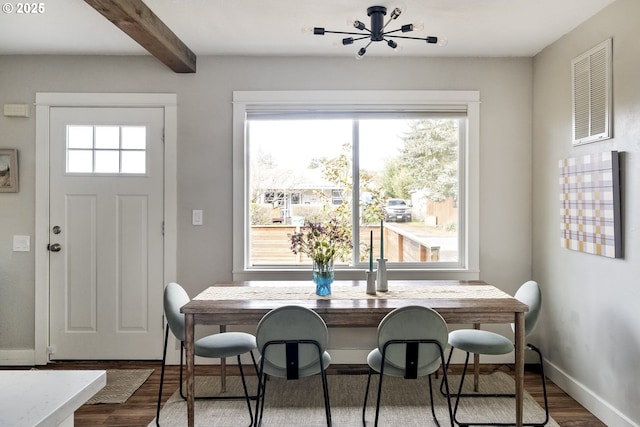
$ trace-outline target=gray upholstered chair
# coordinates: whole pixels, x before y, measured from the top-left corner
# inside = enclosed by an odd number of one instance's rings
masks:
[[[324,320],[315,312],[305,307],[290,305],[273,309],[262,318],[257,327],[256,337],[261,356],[259,360],[259,382],[254,425],[259,426],[262,419],[267,381],[267,376],[273,376],[293,380],[317,374],[321,374],[327,424],[331,426],[331,416],[326,371],[331,361],[331,357],[326,351],[328,340],[328,331]]]
[[[223,332],[198,339],[195,343],[195,356],[211,358],[223,358],[236,356],[244,391],[244,396],[223,397],[224,399],[245,398],[247,403],[252,425],[253,419],[252,409],[240,356],[246,353],[250,353],[256,373],[258,368],[252,351],[257,348],[256,339],[254,335],[242,332]],[[183,362],[185,331],[185,321],[184,314],[180,312],[181,307],[188,303],[190,299],[187,293],[179,284],[172,282],[165,287],[164,294],[164,310],[167,323],[165,334],[160,383],[157,406],[156,425],[159,426],[160,410],[165,369],[167,345],[170,331],[181,342],[180,361],[180,395],[185,399],[182,388],[183,380]],[[213,397],[202,397],[199,399],[220,399]]]
[[[480,329],[462,329],[453,331],[449,335],[448,342],[451,347],[447,362],[447,367],[451,359],[452,352],[456,348],[466,352],[466,358],[454,410],[454,421],[461,397],[514,397],[514,394],[495,394],[479,393],[463,394],[462,389],[469,360],[469,353],[489,355],[499,355],[508,354],[514,351],[514,344],[510,339],[500,334]],[[529,335],[535,328],[540,314],[542,302],[542,294],[536,281],[528,281],[519,288],[514,297],[529,306],[529,311],[525,313],[525,336]],[[526,425],[542,426],[548,423],[549,417],[545,378],[542,357],[540,350],[531,344],[527,343],[526,348],[536,352],[539,360],[542,381],[546,418],[540,422],[525,424]],[[498,423],[474,423],[471,425],[503,425]],[[474,384],[478,384],[477,377]],[[513,323],[511,329],[515,329]]]
[[[429,308],[420,306],[405,306],[394,310],[385,316],[377,328],[378,347],[370,352],[367,358],[369,370],[362,415],[363,425],[366,425],[366,410],[371,378],[374,372],[379,374],[378,392],[374,425],[378,425],[383,379],[385,375],[410,379],[427,376],[429,380],[429,390],[432,414],[433,418],[438,426],[440,425],[436,416],[433,401],[433,394],[431,374],[435,373],[441,365],[444,366],[444,349],[447,343],[448,329],[445,321],[437,312]],[[442,376],[445,387],[451,426],[453,426],[452,410],[446,373]]]

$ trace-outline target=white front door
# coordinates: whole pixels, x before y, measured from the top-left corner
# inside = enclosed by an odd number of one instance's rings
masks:
[[[163,108],[102,108],[52,107],[50,111],[50,161],[49,272],[50,299],[49,343],[51,360],[78,359],[88,360],[107,359],[156,359],[161,356],[163,321],[163,187]]]

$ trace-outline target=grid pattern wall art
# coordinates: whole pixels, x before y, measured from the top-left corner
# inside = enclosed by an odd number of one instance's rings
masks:
[[[619,168],[619,156],[616,150],[560,160],[559,168],[561,231],[561,246],[568,249],[613,258],[622,258]]]

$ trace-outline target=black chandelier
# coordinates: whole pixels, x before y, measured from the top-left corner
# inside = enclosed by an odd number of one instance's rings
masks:
[[[359,59],[366,53],[368,47],[374,42],[385,41],[389,47],[396,49],[399,45],[391,38],[399,38],[425,41],[430,44],[443,44],[444,40],[434,36],[430,36],[423,38],[405,36],[394,34],[399,32],[405,33],[414,31],[414,24],[406,24],[397,29],[389,31],[384,31],[391,21],[397,19],[401,13],[401,8],[396,8],[392,11],[388,21],[384,24],[384,17],[387,12],[387,8],[383,6],[372,6],[367,9],[367,14],[370,18],[371,22],[370,28],[367,28],[363,22],[356,20],[353,23],[354,28],[363,32],[353,32],[333,31],[327,30],[322,27],[314,27],[312,32],[316,35],[335,34],[344,34],[358,37],[348,37],[342,39],[342,45],[350,45],[359,40],[370,39],[369,43],[357,51],[356,58]]]

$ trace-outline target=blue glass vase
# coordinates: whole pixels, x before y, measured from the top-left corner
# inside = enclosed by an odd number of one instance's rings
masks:
[[[331,259],[326,263],[319,263],[313,260],[313,280],[316,285],[316,294],[320,296],[325,296],[331,294],[331,285],[334,280],[334,270],[333,259]]]

